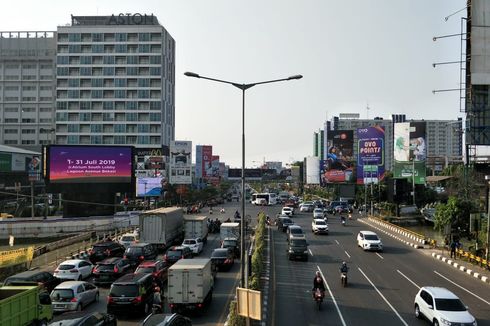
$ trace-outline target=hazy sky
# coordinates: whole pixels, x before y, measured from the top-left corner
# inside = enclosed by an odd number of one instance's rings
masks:
[[[312,133],[322,127],[325,119],[346,112],[358,112],[365,119],[369,103],[369,117],[380,116],[389,118],[391,113],[403,113],[414,119],[454,119],[462,115],[459,111],[459,92],[449,92],[433,95],[432,90],[459,87],[459,65],[432,67],[432,62],[455,61],[460,59],[460,37],[432,40],[434,36],[460,33],[462,11],[445,21],[445,17],[465,7],[466,0],[251,0],[243,1],[221,0],[128,1],[88,0],[24,1],[8,1],[0,12],[0,31],[56,30],[56,26],[70,23],[70,15],[106,15],[122,13],[153,13],[176,41],[176,140],[192,140],[193,144],[211,144],[215,154],[232,167],[241,167],[241,91],[232,86],[183,76],[184,71],[192,71],[206,76],[243,83],[250,83],[302,74],[304,79],[257,86],[246,92],[246,166],[257,165],[264,160],[290,162],[312,154]]]

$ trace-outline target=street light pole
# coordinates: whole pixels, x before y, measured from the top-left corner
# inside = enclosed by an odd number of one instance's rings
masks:
[[[294,75],[287,78],[278,79],[246,84],[217,79],[203,76],[193,72],[185,72],[184,75],[188,77],[199,78],[231,85],[242,90],[242,169],[241,184],[242,188],[241,199],[241,212],[240,235],[240,261],[241,287],[248,288],[248,281],[245,275],[246,268],[245,265],[245,254],[246,256],[245,247],[245,200],[246,202],[245,193],[245,91],[248,89],[257,85],[299,79],[303,77],[302,75]]]

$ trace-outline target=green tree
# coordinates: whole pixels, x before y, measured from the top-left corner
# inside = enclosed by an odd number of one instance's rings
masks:
[[[450,196],[446,204],[443,203],[437,204],[434,219],[434,229],[439,231],[443,231],[446,226],[451,225],[455,221],[460,218],[462,212],[459,201],[455,196]]]

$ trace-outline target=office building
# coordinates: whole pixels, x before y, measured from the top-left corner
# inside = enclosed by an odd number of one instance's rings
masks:
[[[71,25],[57,27],[57,60],[56,144],[125,145],[134,145],[139,148],[159,148],[163,145],[168,146],[175,136],[175,41],[153,15],[128,15],[96,16],[71,16]]]
[[[0,32],[0,144],[23,148],[27,150],[40,152],[42,145],[54,142],[54,120],[55,116],[54,107],[54,93],[56,42],[53,32]]]

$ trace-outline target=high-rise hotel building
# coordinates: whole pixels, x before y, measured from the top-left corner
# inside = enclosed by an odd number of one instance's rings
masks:
[[[70,26],[58,26],[56,38],[57,45],[56,62],[56,144],[114,145],[134,145],[141,148],[161,148],[175,138],[175,41],[153,15],[134,14],[130,15],[95,16],[72,16]]]

